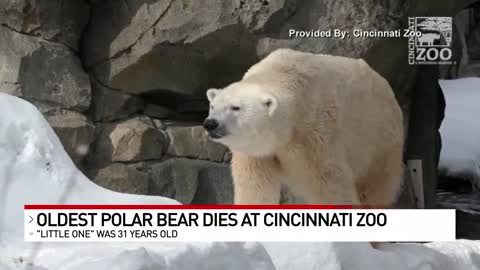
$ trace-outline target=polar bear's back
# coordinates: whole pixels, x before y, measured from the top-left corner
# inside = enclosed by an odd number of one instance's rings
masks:
[[[288,49],[280,49],[272,53],[253,67],[245,74],[244,79],[259,77],[273,84],[278,98],[288,97],[291,107],[296,130],[300,130],[313,136],[323,136],[325,141],[343,149],[349,162],[355,165],[355,173],[361,174],[372,161],[365,157],[372,159],[385,155],[377,151],[388,151],[392,147],[398,147],[403,144],[403,132],[402,113],[391,88],[386,80],[376,72],[364,60],[335,56],[300,52]]]
[[[292,104],[298,109],[302,109],[296,111],[303,117],[310,115],[318,120],[318,115],[312,112],[322,113],[328,107],[335,107],[339,123],[354,120],[365,123],[379,117],[372,117],[382,112],[385,118],[393,117],[387,120],[397,120],[401,116],[401,112],[389,83],[363,60],[331,55],[306,53],[287,49],[280,49],[273,52],[261,61],[250,68],[244,76],[244,81],[252,78],[274,86],[273,88],[281,98],[286,94],[290,95],[296,104]]]

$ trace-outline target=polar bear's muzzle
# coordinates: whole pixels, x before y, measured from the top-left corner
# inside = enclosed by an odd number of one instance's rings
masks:
[[[203,126],[204,128],[207,132],[209,137],[213,139],[218,139],[224,137],[226,134],[226,130],[216,119],[208,118],[204,121]]]
[[[219,124],[217,120],[208,118],[204,121],[203,126],[208,132],[209,132],[214,130],[218,128]]]

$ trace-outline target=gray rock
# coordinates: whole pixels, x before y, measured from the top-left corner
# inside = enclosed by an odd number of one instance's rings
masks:
[[[94,139],[95,126],[82,114],[72,111],[59,109],[61,110],[49,111],[45,113],[48,121],[61,141],[63,146],[68,154],[77,165],[82,161],[89,151],[90,145]]]
[[[454,18],[453,44],[454,56],[457,56],[457,65],[453,66],[440,67],[451,69],[450,71],[452,76],[446,79],[465,77],[480,77],[480,50],[478,45],[480,41],[480,19],[477,14],[480,12],[480,7],[478,6],[473,6],[469,9],[465,9],[458,13]]]
[[[62,110],[62,108],[60,108],[54,104],[50,103],[46,103],[42,101],[32,100],[30,102],[45,116],[52,115]]]
[[[209,105],[208,100],[203,99],[205,100],[198,100],[188,101],[184,103],[178,103],[176,107],[176,111],[179,113],[191,113],[208,112],[209,110]]]
[[[169,140],[169,145],[167,151],[169,155],[180,157],[188,157],[219,162],[223,161],[224,156],[227,149],[226,147],[209,139],[202,126],[194,126],[192,127],[168,127],[166,130]]]
[[[162,123],[167,127],[190,127],[195,126],[199,124],[198,122],[191,121],[187,121],[177,120],[165,119],[167,120],[162,120]]]
[[[264,29],[271,20],[276,21],[288,15],[284,10],[289,6],[284,0],[268,1],[249,0],[245,1],[159,1],[129,1],[125,2],[111,1],[99,1],[92,6],[92,23],[86,34],[85,45],[86,51],[85,62],[102,82],[113,87],[136,93],[161,90],[173,93],[193,96],[202,95],[208,85],[213,83],[218,86],[239,78],[246,69],[257,60],[255,49],[255,38],[253,34]]]
[[[157,20],[162,18],[171,5],[173,1],[134,1],[130,0],[122,1],[108,0],[106,1],[96,1],[92,3],[91,20],[91,27],[87,28],[85,41],[86,49],[86,62],[88,66],[119,54],[135,44],[142,35],[154,25]]]
[[[154,124],[157,129],[163,130],[167,127],[166,126],[163,122],[162,120],[156,119],[152,119],[152,120]]]
[[[362,57],[373,45],[377,41],[382,38],[359,38],[353,36],[353,29],[374,30],[392,30],[400,28],[400,17],[404,15],[406,11],[406,5],[404,1],[392,1],[386,0],[378,1],[362,0],[360,1],[297,1],[295,7],[295,12],[292,17],[275,27],[271,33],[260,38],[257,47],[257,51],[260,56],[264,56],[278,48],[286,47],[316,53],[324,53],[354,57]],[[329,30],[338,29],[350,31],[350,35],[343,39],[339,38],[309,38],[294,36],[289,36],[289,30],[307,31],[312,29]]]
[[[117,90],[112,89],[105,87],[100,84],[92,77],[92,104],[90,109],[92,117],[94,121],[109,121],[127,118],[133,114],[142,110],[143,106],[143,101],[139,97],[130,95]]]
[[[139,194],[148,194],[149,180],[148,173],[142,171],[143,164],[132,164],[128,165],[119,163],[113,163],[99,170],[94,177],[93,181],[101,186],[111,190],[124,193]]]
[[[166,118],[171,114],[168,108],[161,106],[153,104],[147,104],[143,112],[146,115],[153,118],[157,118],[162,119]]]
[[[192,204],[233,204],[233,182],[230,167],[225,164],[210,164],[210,166],[204,168],[199,171],[198,190],[195,198]]]
[[[0,81],[0,86],[1,92],[16,96],[21,96],[21,86],[19,82],[13,81]],[[2,76],[1,73],[0,76]]]
[[[156,159],[161,159],[164,153],[166,141],[166,137],[164,133],[155,127],[150,119],[146,117],[137,117],[122,122],[102,125],[101,131],[98,139],[95,145],[95,155],[96,163],[111,162],[129,162],[142,161]]]
[[[5,85],[11,85],[6,90],[11,93],[22,97],[30,101],[40,101],[64,108],[79,111],[84,111],[89,107],[91,98],[90,91],[90,82],[87,74],[82,70],[82,66],[78,58],[68,49],[65,46],[49,42],[46,42],[41,39],[20,34],[5,27],[0,26],[0,61],[2,65],[0,72],[0,84]]]
[[[174,47],[161,50],[159,46],[157,49],[138,49],[142,51],[146,50],[146,56],[132,56],[113,58],[95,65],[92,70],[97,78],[110,87],[120,89],[134,94],[138,94],[156,91],[185,95],[200,95],[207,86],[208,82],[208,68],[206,68],[206,63],[202,56],[197,53]],[[131,48],[132,54],[138,54],[137,49]],[[138,58],[134,62],[132,58]]]
[[[228,151],[226,151],[224,156],[223,161],[224,162],[228,163],[231,162],[232,158],[232,152]]]
[[[152,180],[150,190],[150,194],[170,197],[186,204],[229,204],[233,203],[233,189],[230,169],[228,165],[205,161],[180,158],[173,158],[151,166]]]
[[[197,191],[198,179],[198,169],[195,161],[178,159],[172,159],[153,165],[151,170],[152,174],[152,186],[150,190],[151,194],[164,196],[172,198],[184,204],[190,204],[192,201]]]
[[[73,49],[78,50],[79,41],[84,28],[88,22],[89,14],[89,5],[84,1],[52,0],[39,0],[35,1],[25,0],[2,0],[0,6],[0,24],[5,25],[17,31],[27,35],[38,36],[44,39],[64,44]]]
[[[424,5],[409,3],[405,1],[384,0],[378,1],[364,0],[352,2],[338,1],[253,0],[231,1],[151,1],[121,2],[109,0],[96,2],[92,8],[92,21],[85,37],[85,62],[102,82],[112,87],[135,93],[142,93],[156,91],[200,97],[209,86],[222,86],[239,79],[245,70],[261,58],[279,47],[288,47],[304,51],[359,57],[364,57],[381,38],[355,38],[352,33],[344,39],[336,38],[305,38],[289,36],[289,30],[332,29],[339,29],[351,31],[355,29],[376,30],[393,30],[403,28],[407,12],[425,11]],[[444,11],[453,6],[449,3],[442,7]],[[439,5],[429,2],[429,7]]]

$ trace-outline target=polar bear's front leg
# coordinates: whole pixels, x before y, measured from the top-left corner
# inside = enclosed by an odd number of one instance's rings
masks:
[[[234,188],[234,204],[279,204],[280,200],[281,185],[278,174],[278,166],[274,158],[261,158],[249,157],[240,153],[234,153],[232,159],[232,172]]]
[[[359,205],[360,203],[355,184],[351,173],[347,166],[340,165],[333,163],[321,165],[312,163],[308,166],[304,167],[303,173],[292,183],[288,183],[291,189],[304,199],[309,204],[324,204],[347,205]]]

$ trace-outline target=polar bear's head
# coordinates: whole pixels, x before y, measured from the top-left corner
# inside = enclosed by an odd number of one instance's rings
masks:
[[[277,98],[265,91],[261,85],[242,82],[238,82],[230,85],[223,90],[217,89],[208,89],[207,96],[210,103],[209,117],[204,121],[203,125],[210,138],[229,147],[232,151],[236,151],[255,156],[264,156],[272,154],[275,150],[282,123],[278,123],[279,104]]]

